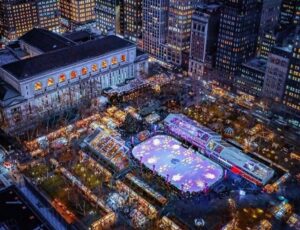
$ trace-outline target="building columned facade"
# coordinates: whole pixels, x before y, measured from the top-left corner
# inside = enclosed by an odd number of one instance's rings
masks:
[[[62,48],[49,52],[42,53],[32,57],[3,65],[0,69],[0,77],[2,81],[0,85],[4,93],[0,99],[1,107],[1,122],[10,127],[20,124],[29,119],[35,119],[38,115],[43,116],[51,112],[73,106],[81,102],[85,98],[94,98],[100,95],[103,89],[116,86],[136,77],[136,73],[140,72],[147,73],[147,58],[142,58],[138,56],[136,46],[132,43],[115,36],[108,36],[103,38],[93,40],[78,44],[69,44]]]

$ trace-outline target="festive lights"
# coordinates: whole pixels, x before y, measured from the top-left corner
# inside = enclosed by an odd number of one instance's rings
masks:
[[[203,191],[207,184],[208,188],[222,178],[223,172],[222,167],[192,149],[187,149],[182,146],[180,142],[172,137],[165,135],[157,135],[136,146],[132,151],[133,156],[150,169],[164,178],[174,186],[184,191],[195,192]]]

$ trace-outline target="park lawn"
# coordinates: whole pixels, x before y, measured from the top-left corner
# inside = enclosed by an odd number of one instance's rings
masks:
[[[58,174],[55,174],[50,177],[45,179],[41,184],[42,189],[49,195],[52,199],[57,198],[62,200],[66,198],[67,195],[65,189],[68,187],[66,183],[62,177]]]
[[[92,190],[101,185],[101,184],[103,180],[103,176],[102,176],[99,174],[95,174],[95,171],[88,167],[88,166],[79,163],[74,166],[73,169],[74,174],[79,177],[79,178],[85,186],[86,185],[89,189],[93,189]]]
[[[50,170],[49,166],[45,165],[47,164],[40,163],[38,164],[37,164],[33,166],[31,166],[27,169],[26,169],[24,173],[29,177],[34,178],[32,179],[42,178],[47,176],[47,172],[51,171]]]
[[[57,199],[61,202],[71,211],[78,217],[82,217],[84,212],[88,212],[94,209],[77,190],[67,183],[65,181],[62,176],[58,174],[54,174],[53,176],[48,178],[41,183],[42,188],[47,194],[51,199]]]

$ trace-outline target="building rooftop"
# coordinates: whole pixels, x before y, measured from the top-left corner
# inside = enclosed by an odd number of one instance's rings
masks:
[[[141,56],[146,54],[149,55],[147,53],[139,49],[137,49],[136,57],[137,56]]]
[[[64,37],[73,41],[73,42],[80,43],[85,42],[91,40],[93,40],[99,37],[99,36],[96,35],[88,31],[77,31],[70,33],[62,35],[64,36]]]
[[[35,28],[21,36],[19,40],[21,40],[32,46],[37,48],[38,49],[43,52],[49,52],[55,50],[57,50],[70,46],[77,44],[71,40],[64,37],[60,35],[47,30],[45,29]]]
[[[252,59],[251,60],[244,64],[242,65],[256,70],[262,71],[260,72],[265,72],[267,64],[267,60],[266,60],[262,58],[257,57]]]
[[[8,84],[4,82],[1,79],[0,82],[0,101],[6,101],[13,98],[20,96],[19,92],[18,92],[12,87]]]
[[[194,14],[198,16],[203,16],[203,14],[210,14],[216,12],[221,6],[221,4],[217,3],[208,3],[210,4],[204,3],[200,3],[199,5],[198,3],[196,10]]]
[[[17,58],[17,60],[25,59],[29,57],[30,57],[29,53],[26,52],[28,51],[23,50],[20,45],[19,42],[20,41],[15,41],[13,42],[9,44],[8,44],[6,48]]]
[[[286,52],[291,53],[292,51],[292,46],[288,46],[290,45],[286,46],[276,46],[276,48]]]
[[[0,51],[0,66],[13,62],[17,61],[18,60],[13,54],[10,50],[6,49],[4,49]]]
[[[274,173],[273,169],[261,163],[247,155],[243,152],[231,144],[226,142],[222,140],[220,135],[206,127],[202,126],[195,121],[181,114],[170,114],[164,119],[165,130],[180,137],[186,141],[193,144],[197,147],[201,149],[205,148],[205,151],[209,150],[222,162],[220,159],[224,160],[233,167],[237,166],[238,167],[259,179],[264,184],[272,177]]]
[[[135,59],[136,62],[144,60],[147,60],[149,57],[148,53],[145,52],[139,49],[137,49],[136,52],[136,61]]]
[[[284,46],[276,46],[272,47],[271,52],[269,53],[277,55],[287,58],[289,58],[291,56],[292,52],[292,46],[288,45]]]
[[[2,66],[4,70],[10,73],[16,78],[20,80],[26,79],[39,74],[46,72],[50,70],[55,69],[66,66],[85,60],[103,55],[110,52],[118,50],[124,48],[134,46],[134,44],[128,41],[113,35],[98,39],[93,40],[83,43],[72,46],[66,47],[62,49],[54,51],[30,58],[23,60],[15,62]]]
[[[208,147],[211,151],[215,152],[216,155],[219,156],[224,160],[229,163],[233,164],[233,166],[237,166],[241,169],[249,173],[259,179],[263,181],[263,184],[267,182],[274,174],[274,170],[268,166],[252,158],[248,155],[243,152],[239,149],[224,141],[216,141],[212,140]]]

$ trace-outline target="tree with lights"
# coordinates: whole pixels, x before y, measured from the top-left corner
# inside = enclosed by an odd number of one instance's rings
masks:
[[[133,117],[129,112],[126,116],[125,120],[123,124],[123,128],[124,128],[126,132],[130,133],[134,133],[138,132],[141,128],[141,121],[140,121],[134,117]]]

